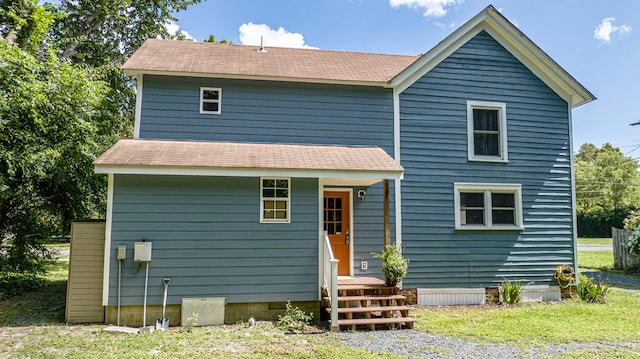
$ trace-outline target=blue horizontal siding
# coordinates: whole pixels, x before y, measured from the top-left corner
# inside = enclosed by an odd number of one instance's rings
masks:
[[[145,267],[132,262],[134,242],[144,239],[153,243],[152,259],[149,265],[149,293],[148,304],[162,304],[163,277],[171,277],[168,304],[179,304],[182,297],[226,297],[227,303],[298,300],[318,300],[318,184],[316,179],[291,179],[291,224],[260,224],[260,184],[258,178],[159,176],[116,175],[114,185],[109,295],[109,305],[115,305],[117,292],[117,262],[115,252],[118,245],[126,245],[128,249],[122,280],[122,305],[142,305]]]
[[[140,138],[258,142],[330,144],[347,145],[378,145],[393,155],[393,105],[391,89],[348,86],[202,78],[194,78],[145,75],[141,111]],[[221,115],[199,114],[199,87],[222,87]]]
[[[553,271],[558,264],[572,264],[574,259],[571,187],[570,144],[568,105],[489,35],[482,31],[400,95],[401,117],[401,156],[405,174],[402,184],[403,251],[410,260],[409,273],[403,284],[408,287],[488,287],[497,285],[506,278],[533,281],[539,284],[553,284]],[[456,231],[454,221],[453,182],[502,183],[522,183],[524,231]],[[508,136],[508,164],[468,162],[466,100],[506,102]]]
[[[331,85],[202,78],[195,78],[145,75],[142,103],[140,138],[221,141],[326,144],[349,145],[377,145],[393,157],[393,102],[391,89]],[[198,208],[207,206],[211,198],[198,199],[198,189],[194,194],[185,193],[178,197],[163,193],[162,202],[170,195],[171,209],[162,203],[154,214],[129,213],[129,219],[122,219],[124,227],[130,219],[135,226],[142,216],[157,222],[162,230],[171,230],[159,223],[192,216],[202,221],[184,235],[190,238],[200,231],[207,231],[214,225],[217,231],[230,232],[245,218],[234,214],[245,206],[235,203],[235,196],[217,192],[215,201],[227,204],[219,207],[217,215],[221,223],[208,225],[204,221],[210,213],[197,213]],[[379,275],[379,262],[370,255],[371,251],[380,251],[382,247],[383,222],[382,203],[382,184],[367,188],[367,197],[363,202],[354,198],[354,274]],[[222,87],[222,106],[220,115],[199,115],[199,87]],[[394,229],[394,213],[393,184],[391,184],[391,228]],[[135,212],[139,195],[131,193],[128,200],[134,201],[131,208]],[[362,260],[370,262],[368,270],[364,272],[359,269]],[[292,212],[292,216],[311,213],[305,212]],[[300,235],[287,228],[288,235]],[[122,202],[122,211],[129,210]],[[304,207],[301,211],[316,211]],[[260,233],[251,238],[259,240]]]

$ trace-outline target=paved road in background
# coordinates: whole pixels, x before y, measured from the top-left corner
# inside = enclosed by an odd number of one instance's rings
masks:
[[[578,251],[596,251],[613,250],[613,249],[612,245],[608,244],[578,244]]]

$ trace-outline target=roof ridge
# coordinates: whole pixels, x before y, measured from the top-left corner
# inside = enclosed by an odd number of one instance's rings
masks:
[[[408,58],[418,58],[422,55],[411,55],[387,53],[360,51],[340,50],[313,48],[290,47],[280,46],[269,46],[267,43],[262,46],[267,49],[278,49],[296,51],[314,51],[330,53],[352,54],[365,55],[373,55]],[[233,43],[215,43],[209,42],[189,41],[169,39],[164,39],[150,38],[144,41],[170,42],[203,46],[225,46],[249,48],[250,47],[259,48],[260,45],[237,44]]]
[[[134,141],[157,142],[172,142],[181,143],[204,144],[221,144],[244,145],[250,146],[253,145],[276,145],[289,146],[312,147],[329,147],[352,148],[381,148],[380,146],[376,145],[332,144],[301,143],[266,142],[260,142],[222,141],[200,140],[168,139],[132,138],[123,138],[119,141]]]

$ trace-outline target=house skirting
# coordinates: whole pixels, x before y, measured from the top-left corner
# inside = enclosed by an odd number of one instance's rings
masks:
[[[499,300],[499,288],[428,288],[404,289],[404,291],[411,292],[415,290],[417,293],[417,305],[481,305],[487,303],[487,301],[497,303]],[[521,294],[521,302],[528,302],[557,301],[561,300],[561,292],[560,288],[556,286],[540,285],[528,285],[522,287]]]
[[[485,304],[486,300],[486,295],[485,288],[417,288],[417,305],[474,305]]]
[[[523,287],[521,293],[521,301],[524,302],[554,301],[558,301],[561,300],[561,292],[560,288],[556,286],[538,285],[529,285]]]
[[[257,320],[264,320],[273,321],[278,320],[278,316],[284,314],[286,309],[286,302],[259,302],[255,303],[226,303],[224,324],[235,324],[241,322],[246,322],[250,318]],[[143,323],[143,305],[137,305],[135,306],[121,306],[120,325],[134,327],[141,327]],[[301,302],[291,302],[291,306],[299,308],[305,312],[313,314],[313,320],[318,320],[320,317],[320,301],[303,301]],[[166,312],[166,316],[169,320],[170,326],[175,326],[186,325],[186,323],[181,323],[182,311],[181,305],[175,304],[167,305]],[[155,325],[156,320],[162,318],[162,305],[147,305],[147,312],[146,325],[151,326]],[[110,324],[117,324],[117,306],[107,306],[105,309],[105,323]]]

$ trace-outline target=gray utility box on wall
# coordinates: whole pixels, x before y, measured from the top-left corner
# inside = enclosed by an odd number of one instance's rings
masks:
[[[218,297],[216,298],[182,298],[181,319],[181,325],[184,326],[192,325],[199,326],[220,325],[224,324],[225,314],[225,297]]]
[[[151,261],[152,243],[150,242],[136,242],[134,246],[134,261],[137,262],[147,262]]]

